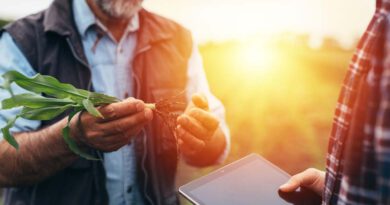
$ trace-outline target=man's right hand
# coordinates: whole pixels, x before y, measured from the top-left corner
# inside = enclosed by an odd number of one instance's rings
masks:
[[[121,102],[111,104],[98,108],[98,109],[105,118],[97,118],[86,112],[78,113],[82,116],[75,116],[71,122],[72,135],[78,143],[81,143],[93,148],[106,152],[110,152],[115,151],[127,144],[136,136],[137,136],[144,126],[153,119],[153,114],[152,110],[146,107],[143,101],[132,98],[129,98]]]
[[[310,190],[321,196],[324,188],[325,178],[325,172],[312,168],[310,168],[296,175],[292,176],[288,182],[280,187],[279,190],[287,193],[296,191],[298,188],[302,187]]]

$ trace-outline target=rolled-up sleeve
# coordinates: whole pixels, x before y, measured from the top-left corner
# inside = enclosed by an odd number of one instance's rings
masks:
[[[3,75],[6,71],[14,70],[24,74],[24,75],[31,76],[35,75],[36,73],[20,50],[16,45],[9,33],[5,32],[0,36],[0,75]],[[41,122],[23,119],[18,119],[15,124],[15,126],[10,130],[13,132],[18,132],[36,130],[40,126]],[[8,120],[12,118],[20,112],[21,108],[16,108],[14,109],[4,110],[0,109],[0,128],[4,127]],[[12,85],[12,89],[14,92],[14,94],[27,93],[28,91],[19,87],[16,85]],[[0,100],[2,100],[10,97],[10,94],[5,89],[0,89]],[[0,78],[0,84],[3,84],[3,80],[4,79]],[[0,133],[0,141],[3,137]]]
[[[226,158],[230,150],[230,132],[225,119],[225,109],[223,105],[220,100],[215,97],[210,90],[208,82],[204,71],[202,58],[196,44],[194,44],[192,53],[189,59],[187,75],[188,75],[188,80],[186,89],[187,99],[191,100],[192,95],[195,93],[201,93],[206,95],[209,105],[210,111],[217,117],[220,122],[220,126],[226,138],[226,147],[223,153],[220,157],[217,162],[219,163],[223,162]]]

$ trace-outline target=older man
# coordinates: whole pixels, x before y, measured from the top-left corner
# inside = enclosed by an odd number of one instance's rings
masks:
[[[53,76],[64,82],[70,83],[81,89],[88,89],[118,97],[124,101],[99,108],[104,116],[104,120],[98,119],[86,113],[79,114],[71,123],[72,136],[77,143],[91,154],[104,160],[101,161],[88,161],[80,158],[69,150],[61,135],[61,129],[66,124],[65,116],[51,121],[34,121],[20,120],[13,131],[20,146],[19,152],[3,141],[0,144],[0,186],[5,188],[5,205],[37,204],[41,205],[62,204],[66,205],[107,204],[119,205],[124,204],[178,204],[174,181],[178,158],[177,145],[184,159],[191,165],[202,166],[211,165],[225,158],[229,145],[228,130],[224,121],[224,109],[220,102],[210,93],[199,54],[189,32],[178,24],[142,9],[142,0],[55,0],[48,9],[17,21],[7,26],[1,31],[0,46],[0,73],[16,70],[30,76],[39,73]],[[178,125],[174,134],[164,124],[163,120],[145,106],[144,101],[153,102],[174,96],[185,90],[185,95],[175,100],[189,102],[187,107],[177,109],[185,111],[177,120]],[[19,110],[13,110],[0,113],[0,124],[2,125]],[[7,97],[5,92],[0,92],[1,99]],[[19,88],[15,88],[17,93],[26,92]]]

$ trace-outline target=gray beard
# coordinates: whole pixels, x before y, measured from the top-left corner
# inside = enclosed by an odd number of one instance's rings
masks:
[[[129,19],[132,17],[141,9],[143,0],[94,0],[96,4],[102,11],[104,13],[110,17],[118,19]]]

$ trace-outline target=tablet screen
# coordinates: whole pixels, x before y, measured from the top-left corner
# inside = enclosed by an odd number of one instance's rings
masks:
[[[278,188],[283,184],[289,180],[290,176],[263,158],[258,155],[253,154],[238,161],[222,168],[208,175],[181,187],[180,192],[193,202],[202,205],[239,205],[243,204],[248,205],[271,205],[282,205],[291,204],[283,199],[278,193]]]

